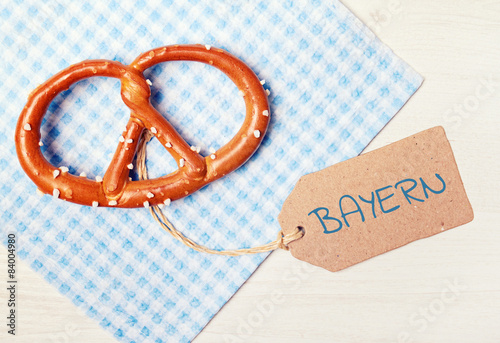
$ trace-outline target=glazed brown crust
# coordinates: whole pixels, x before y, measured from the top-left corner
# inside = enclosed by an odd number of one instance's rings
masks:
[[[269,120],[269,107],[266,93],[257,77],[247,65],[224,50],[201,45],[175,45],[155,49],[142,54],[130,65],[124,65],[118,62],[106,60],[88,60],[73,65],[53,76],[31,93],[17,123],[15,138],[17,155],[23,169],[43,193],[58,195],[61,199],[84,205],[120,207],[130,208],[161,204],[167,199],[175,200],[191,194],[205,185],[231,172],[246,162],[259,146],[266,132]],[[102,181],[96,181],[69,174],[47,162],[40,149],[40,127],[44,116],[51,101],[61,92],[80,80],[94,76],[114,77],[120,79],[122,99],[131,110],[129,121]],[[227,75],[243,94],[246,107],[246,115],[243,125],[231,140],[212,155],[204,157],[192,149],[159,112],[150,103],[151,91],[142,73],[148,68],[159,63],[175,60],[195,61],[212,65]],[[180,167],[175,171],[160,178],[140,181],[129,181],[129,168],[135,156],[138,142],[145,128],[153,131],[156,137],[175,159]]]

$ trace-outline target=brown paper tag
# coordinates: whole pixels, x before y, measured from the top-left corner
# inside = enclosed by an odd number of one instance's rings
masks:
[[[279,219],[284,235],[301,226],[306,233],[303,237],[289,244],[292,256],[331,271],[336,271],[417,240],[436,234],[469,222],[473,219],[473,211],[465,192],[451,148],[442,127],[435,127],[384,147],[302,177],[284,203]]]

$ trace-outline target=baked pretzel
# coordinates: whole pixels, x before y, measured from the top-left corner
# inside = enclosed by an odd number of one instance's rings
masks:
[[[201,45],[175,45],[154,49],[142,54],[128,66],[111,60],[88,60],[73,65],[53,76],[31,93],[18,121],[15,136],[17,154],[23,169],[43,193],[51,194],[64,200],[84,205],[130,208],[161,204],[187,196],[205,185],[226,175],[246,162],[259,146],[267,129],[269,118],[269,108],[266,91],[257,77],[247,65],[224,50]],[[125,130],[119,140],[117,149],[102,179],[92,180],[70,174],[67,168],[54,166],[44,158],[39,145],[42,119],[51,101],[61,92],[80,80],[96,76],[119,78],[121,82],[121,95],[124,102],[131,110],[130,118]],[[246,107],[246,115],[243,125],[230,141],[210,156],[204,157],[192,149],[171,125],[150,103],[151,90],[142,72],[156,64],[175,60],[195,61],[212,65],[227,75],[236,85],[243,95]],[[179,168],[170,174],[154,179],[130,181],[129,174],[140,137],[146,128],[151,131],[177,162]]]

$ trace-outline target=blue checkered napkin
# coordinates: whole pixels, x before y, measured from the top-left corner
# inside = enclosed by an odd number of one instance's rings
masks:
[[[0,203],[1,231],[17,231],[19,238],[19,256],[77,306],[121,342],[186,342],[191,340],[252,273],[266,255],[235,257],[212,256],[190,250],[161,230],[145,209],[113,209],[84,207],[36,194],[36,187],[23,173],[16,158],[13,135],[16,122],[30,91],[62,68],[88,58],[107,58],[129,63],[141,52],[166,44],[202,43],[224,48],[248,63],[270,91],[271,123],[262,145],[252,159],[237,171],[170,206],[166,211],[171,219],[188,237],[215,249],[251,247],[274,240],[279,228],[276,218],[283,202],[299,177],[358,154],[419,87],[422,78],[389,50],[338,1],[324,1],[232,1],[229,5],[222,1],[58,1],[16,0],[0,7],[0,115],[3,124],[0,128]],[[86,173],[90,179],[104,174],[129,114],[120,97],[120,83],[113,79],[93,78],[81,82],[59,95],[50,107],[42,128],[43,154],[55,166],[68,166],[73,174]],[[201,147],[204,155],[230,141],[244,120],[244,104],[236,88],[226,76],[212,67],[190,62],[172,62],[153,67],[144,73],[152,82],[152,103],[178,130],[190,144]],[[148,146],[148,166],[153,177],[163,175],[175,169],[174,161],[154,139]]]

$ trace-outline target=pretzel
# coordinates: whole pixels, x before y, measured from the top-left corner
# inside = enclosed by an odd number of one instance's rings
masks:
[[[235,170],[249,159],[259,146],[266,132],[269,121],[269,107],[266,93],[259,79],[246,64],[224,50],[201,45],[175,45],[154,49],[142,54],[128,66],[109,60],[88,60],[73,65],[51,77],[31,93],[18,121],[15,134],[16,150],[21,166],[41,192],[81,205],[129,208],[158,205],[184,197]],[[113,77],[121,80],[121,95],[124,102],[131,110],[130,118],[125,130],[119,140],[116,151],[103,177],[94,180],[70,174],[67,168],[59,168],[49,163],[42,154],[39,144],[42,119],[50,103],[59,93],[78,81],[95,76]],[[236,84],[243,96],[246,107],[246,115],[243,125],[231,140],[210,156],[204,157],[192,149],[172,126],[150,103],[151,90],[142,72],[156,64],[175,60],[195,61],[209,64],[222,71]],[[154,179],[130,181],[129,174],[140,137],[145,129],[151,131],[177,162],[179,168],[170,174]]]

